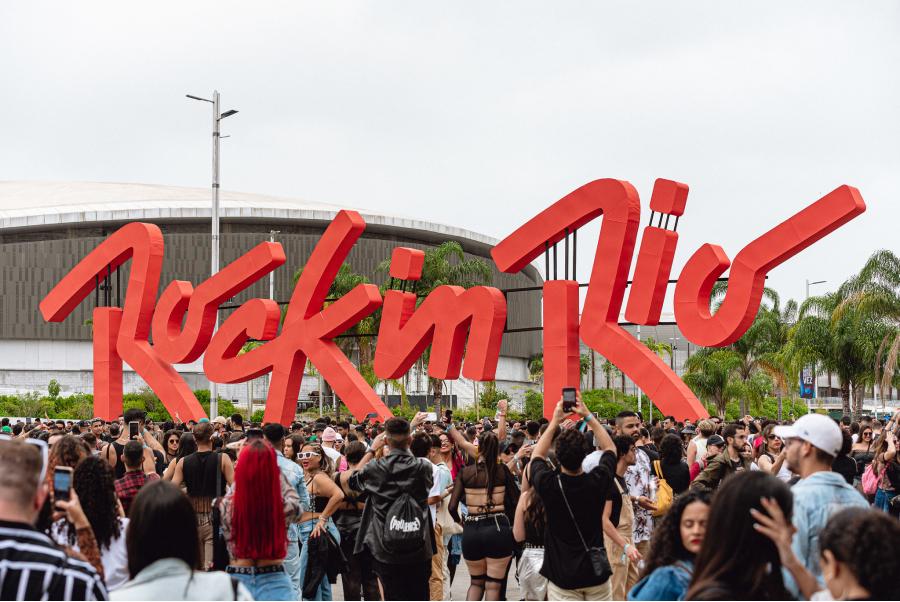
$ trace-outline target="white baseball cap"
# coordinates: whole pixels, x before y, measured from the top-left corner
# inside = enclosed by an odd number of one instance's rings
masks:
[[[812,445],[828,454],[837,457],[843,445],[843,439],[840,428],[831,418],[821,414],[806,414],[789,426],[776,426],[773,431],[775,435],[784,439],[797,438],[808,442]]]

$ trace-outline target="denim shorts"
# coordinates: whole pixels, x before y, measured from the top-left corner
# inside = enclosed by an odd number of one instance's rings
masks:
[[[275,572],[269,572],[261,574],[245,573],[234,573],[229,575],[242,583],[249,591],[255,600],[295,600],[295,591],[287,574],[282,570]]]

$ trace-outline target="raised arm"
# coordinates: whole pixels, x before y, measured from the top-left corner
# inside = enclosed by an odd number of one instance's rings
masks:
[[[498,410],[499,418],[498,437],[501,442],[505,441],[507,436],[507,418],[508,400],[503,399],[498,401]]]
[[[615,451],[615,446],[611,438],[605,428],[600,424],[598,419],[587,408],[581,400],[579,392],[574,411],[584,418],[585,422],[594,435],[595,446],[603,451]]]
[[[555,408],[554,412],[546,430],[536,443],[531,455],[532,459],[546,459],[550,449],[551,441],[561,422],[564,416],[562,406],[562,400],[559,400]]]
[[[339,483],[341,490],[345,493],[351,492],[350,481],[351,477],[360,473],[370,460],[374,459],[378,450],[382,448],[385,444],[385,434],[383,433],[375,437],[369,450],[368,449],[354,471],[347,470],[339,473]]]
[[[446,429],[446,433],[457,445],[460,449],[472,458],[477,458],[477,446],[467,441],[459,431],[450,423]]]

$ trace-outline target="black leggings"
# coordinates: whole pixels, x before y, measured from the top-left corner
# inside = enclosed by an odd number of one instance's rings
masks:
[[[462,544],[463,558],[469,561],[477,561],[486,558],[499,559],[513,555],[514,541],[509,521],[505,514],[500,513],[478,520],[467,520],[464,525]]]

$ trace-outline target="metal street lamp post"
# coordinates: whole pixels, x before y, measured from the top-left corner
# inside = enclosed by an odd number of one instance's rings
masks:
[[[219,197],[220,131],[220,121],[239,112],[232,109],[220,114],[220,93],[215,89],[211,100],[188,94],[188,98],[205,102],[212,104],[213,111],[212,184],[211,269],[211,275],[216,274],[219,270]],[[210,418],[215,418],[218,413],[218,390],[217,383],[210,381]],[[217,309],[214,329],[218,328],[218,311]]]
[[[806,284],[805,293],[805,299],[808,299],[810,295],[810,286],[826,283],[826,280],[812,281],[806,279],[805,284]],[[813,365],[813,377],[812,398],[817,398],[817,374],[815,368],[815,362]],[[807,398],[807,414],[811,413],[811,402]],[[781,418],[780,406],[779,408],[779,421]]]

